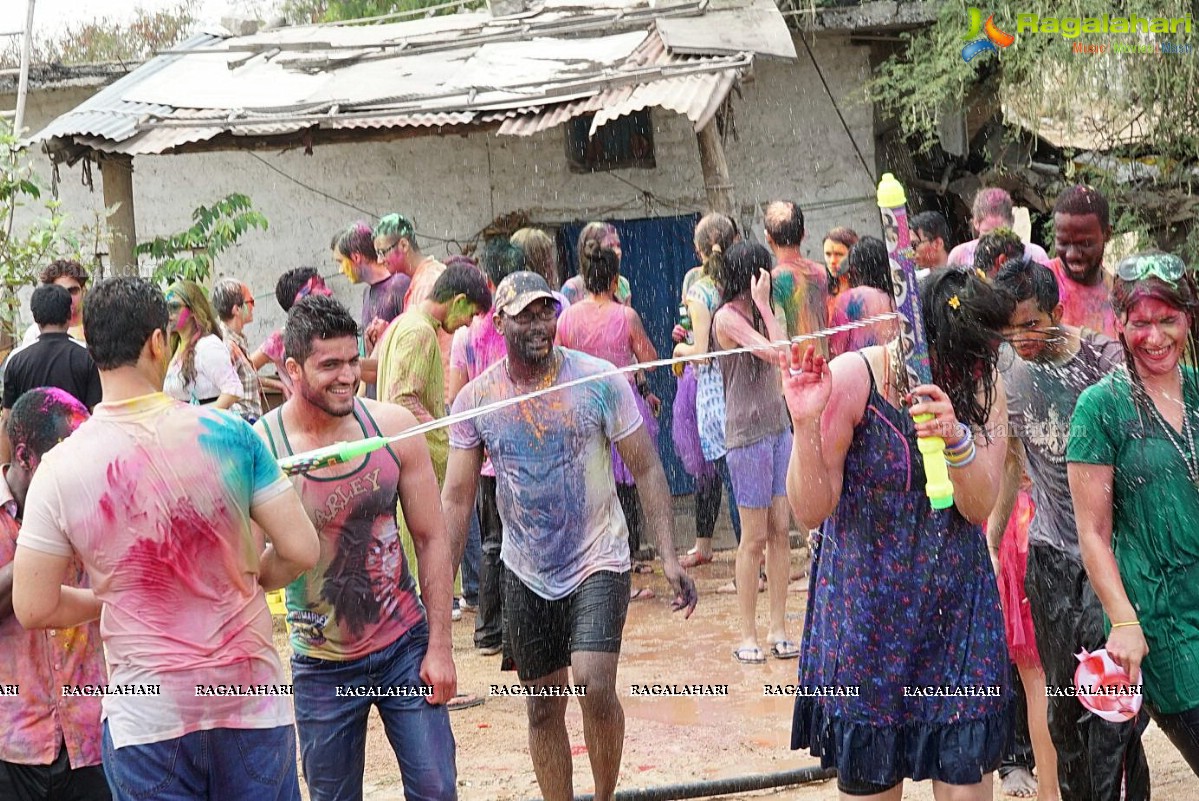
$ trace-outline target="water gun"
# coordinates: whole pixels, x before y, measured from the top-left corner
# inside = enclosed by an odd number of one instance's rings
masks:
[[[343,442],[279,459],[278,464],[285,475],[296,475],[336,464],[340,464],[381,449],[391,443],[392,439],[379,436],[375,436],[352,442]]]
[[[920,304],[919,290],[906,211],[906,197],[903,188],[891,173],[885,173],[880,182],[877,194],[888,251],[895,307],[900,316],[900,346],[906,357],[904,362],[910,386],[932,383],[931,367]],[[918,438],[918,448],[921,454],[926,478],[926,492],[934,509],[949,509],[953,504],[953,490],[944,456],[945,441],[940,437],[929,436]],[[915,417],[917,423],[932,419],[932,414]]]

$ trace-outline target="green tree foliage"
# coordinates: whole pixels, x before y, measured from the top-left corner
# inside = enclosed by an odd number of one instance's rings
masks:
[[[178,279],[187,279],[203,283],[211,274],[216,257],[235,243],[250,229],[267,230],[268,222],[265,216],[253,208],[252,200],[247,195],[234,193],[208,207],[202,205],[192,213],[193,225],[185,231],[168,236],[160,236],[149,242],[140,243],[135,250],[136,255],[148,255],[154,264],[153,279],[163,284],[169,284]]]
[[[1191,4],[1177,0],[1029,0],[1016,4],[991,4],[982,13],[993,13],[998,28],[1017,37],[1011,46],[964,61],[961,55],[969,25],[969,1],[948,0],[940,6],[938,23],[904,35],[907,46],[881,65],[868,91],[884,112],[895,118],[915,149],[928,150],[937,144],[941,113],[959,113],[964,106],[1004,112],[1010,123],[1015,116],[1035,130],[1047,120],[1065,120],[1065,131],[1090,143],[1086,149],[1154,167],[1152,174],[1133,182],[1117,182],[1111,172],[1069,164],[1070,180],[1086,180],[1104,189],[1114,200],[1123,230],[1162,229],[1169,221],[1163,210],[1138,207],[1136,193],[1170,191],[1189,196],[1199,184],[1199,91],[1199,37],[1192,35],[1084,33],[1074,37],[1018,31],[1017,14],[1035,14],[1043,18],[1106,17],[1180,18],[1192,13]],[[1190,54],[1075,52],[1076,44],[1118,43],[1152,47],[1165,41],[1190,44]],[[1191,223],[1190,249],[1199,254],[1199,228]],[[1068,150],[1064,155],[1069,159],[1079,154]]]
[[[7,123],[0,121],[0,348],[7,349],[16,338],[19,313],[18,291],[35,283],[42,268],[56,258],[80,258],[80,236],[68,228],[58,201],[44,196],[25,151],[17,149],[17,141]],[[18,229],[16,217],[23,208],[22,223]]]
[[[105,17],[70,24],[60,33],[49,39],[34,40],[32,50],[32,63],[52,63],[75,64],[116,62],[139,63],[176,44],[190,34],[197,22],[196,12],[197,0],[179,0],[178,4],[159,11],[149,11],[139,6],[130,21],[120,21]],[[10,37],[5,50],[0,53],[0,64],[19,65],[19,37]]]

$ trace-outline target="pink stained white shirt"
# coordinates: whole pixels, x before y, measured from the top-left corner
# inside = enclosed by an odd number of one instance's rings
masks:
[[[32,631],[24,629],[13,614],[0,622],[0,686],[19,686],[18,696],[0,699],[0,761],[24,765],[51,765],[65,744],[70,765],[74,769],[101,764],[101,700],[99,695],[74,694],[106,683],[106,672],[98,623],[92,622],[76,628]],[[18,537],[17,506],[6,480],[0,476],[0,567],[12,563]],[[80,561],[74,559],[67,579],[72,586],[87,587],[87,581]]]
[[[257,729],[289,725],[294,721],[291,698],[268,690],[284,686],[282,665],[274,647],[272,621],[257,575],[263,545],[250,529],[250,509],[293,489],[260,438],[241,418],[215,409],[187,406],[159,392],[118,403],[100,403],[88,421],[45,456],[30,486],[18,544],[33,550],[61,556],[79,555],[103,609],[100,626],[113,687],[133,687],[133,694],[104,695],[103,710],[115,747],[166,741],[196,731],[220,728]],[[217,685],[267,689],[268,694],[205,695],[196,689]]]

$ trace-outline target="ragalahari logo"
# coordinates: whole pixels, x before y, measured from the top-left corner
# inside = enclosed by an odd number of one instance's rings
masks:
[[[961,56],[965,62],[969,62],[975,57],[987,51],[997,52],[998,48],[1005,48],[1011,45],[1015,40],[1015,36],[1002,31],[996,26],[993,14],[987,17],[984,25],[982,21],[982,13],[979,8],[969,7],[970,29],[964,38],[971,41],[962,49]]]

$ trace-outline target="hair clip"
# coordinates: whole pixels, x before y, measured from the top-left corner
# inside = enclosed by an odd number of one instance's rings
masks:
[[[948,305],[955,310],[959,310],[961,303],[958,296],[954,294],[948,301]]]

